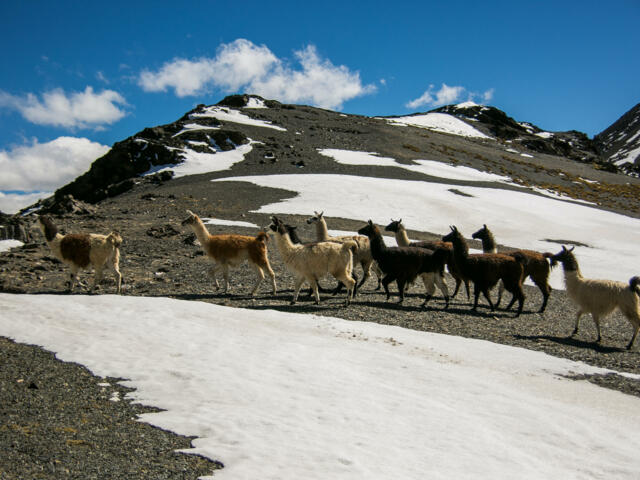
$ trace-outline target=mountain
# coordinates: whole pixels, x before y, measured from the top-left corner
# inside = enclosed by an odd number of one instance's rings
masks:
[[[336,148],[374,152],[407,163],[423,158],[463,165],[512,177],[517,183],[551,189],[562,194],[616,208],[634,194],[621,187],[605,189],[578,179],[600,170],[615,172],[616,166],[602,160],[596,143],[580,132],[547,132],[529,123],[518,122],[496,108],[468,103],[447,106],[428,112],[402,117],[377,118],[352,115],[301,105],[289,105],[251,95],[233,95],[212,106],[200,105],[171,124],[148,128],[114,145],[108,153],[95,161],[87,172],[55,192],[55,197],[42,203],[45,209],[69,195],[84,202],[95,203],[122,193],[141,183],[168,181],[187,157],[213,155],[234,150],[242,146],[254,145],[244,159],[233,166],[234,171],[245,174],[264,174],[298,172],[302,167],[308,172],[330,169],[340,171],[346,168],[330,163],[318,150]],[[617,177],[607,177],[606,182],[625,184],[624,179]],[[558,177],[558,171],[564,172],[567,176]]]
[[[640,103],[627,112],[608,128],[599,134],[595,136],[594,141],[602,157],[607,161],[615,165],[622,171],[626,173],[637,177],[640,176]]]
[[[530,151],[551,155],[555,155],[587,163],[598,163],[600,160],[596,146],[592,140],[585,134],[574,130],[565,132],[551,132],[545,131],[530,123],[524,122],[519,122],[508,116],[502,111],[494,107],[474,104],[473,102],[467,102],[462,104],[445,106],[433,111],[449,114],[473,123],[477,128],[500,141],[510,144],[516,148],[523,148]]]

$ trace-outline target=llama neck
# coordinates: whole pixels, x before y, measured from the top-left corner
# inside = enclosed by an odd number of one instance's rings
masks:
[[[282,256],[286,256],[294,250],[295,248],[288,234],[284,233],[276,232],[276,242],[279,250]]]
[[[459,236],[455,236],[451,241],[453,246],[453,254],[456,261],[460,264],[465,264],[468,258],[468,247],[467,243],[463,237]]]
[[[46,244],[47,243],[51,251],[57,258],[62,259],[61,246],[61,240],[65,237],[59,233],[56,233],[55,237],[50,240],[46,240]]]
[[[408,246],[410,245],[410,241],[407,234],[405,229],[403,226],[399,226],[396,232],[395,233],[396,243],[397,241],[398,246]]]
[[[497,247],[494,236],[491,232],[487,232],[487,234],[482,238],[482,242],[483,252],[486,253],[497,253]]]
[[[196,218],[196,222],[190,225],[196,236],[198,240],[203,247],[207,244],[210,235],[208,231],[203,223],[200,218]]]
[[[573,255],[570,255],[569,257],[562,261],[563,271],[566,285],[568,287],[572,284],[577,282],[582,279],[582,277],[577,261]]]
[[[329,239],[329,236],[327,226],[325,221],[322,217],[315,223],[316,229],[316,239],[319,241],[325,241]]]
[[[376,226],[374,230],[369,236],[370,243],[372,255],[374,258],[382,252],[387,248],[379,229]]]

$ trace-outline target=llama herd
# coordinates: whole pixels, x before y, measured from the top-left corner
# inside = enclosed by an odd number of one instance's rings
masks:
[[[192,228],[206,255],[215,263],[209,271],[217,290],[220,286],[215,273],[222,271],[225,294],[229,288],[229,269],[246,262],[256,271],[257,279],[250,295],[255,295],[267,272],[271,278],[272,292],[276,294],[276,278],[269,262],[267,245],[270,234],[274,239],[285,267],[294,277],[292,304],[296,303],[302,286],[308,283],[317,305],[320,301],[318,280],[331,274],[339,283],[333,294],[346,289],[345,305],[349,305],[373,270],[378,280],[377,290],[382,286],[388,302],[391,296],[389,285],[395,281],[399,296],[399,304],[403,302],[406,287],[420,277],[425,287],[424,308],[432,297],[437,286],[445,301],[445,310],[463,282],[470,300],[470,282],[474,287],[473,311],[477,310],[480,294],[487,300],[492,311],[499,307],[504,289],[512,295],[507,311],[517,302],[516,317],[522,313],[524,301],[523,282],[528,276],[541,291],[543,299],[539,312],[544,312],[551,292],[548,281],[550,269],[561,262],[568,296],[578,307],[573,335],[577,334],[581,315],[591,313],[597,329],[597,342],[601,341],[600,320],[618,308],[633,326],[633,335],[626,349],[631,349],[640,328],[640,277],[632,277],[628,283],[583,278],[572,249],[564,247],[556,254],[525,250],[497,253],[495,238],[486,225],[473,234],[472,238],[482,240],[483,254],[470,254],[467,242],[455,225],[440,241],[424,242],[410,242],[401,220],[393,220],[384,229],[394,233],[398,247],[387,247],[379,228],[370,220],[354,235],[331,237],[322,212],[316,212],[306,222],[316,227],[316,241],[304,243],[298,238],[296,227],[285,223],[278,217],[272,215],[270,224],[255,237],[235,234],[210,234],[201,219],[193,212],[187,210],[188,216],[181,224]],[[70,266],[69,292],[73,289],[79,270],[93,266],[95,273],[92,290],[99,284],[105,266],[112,269],[116,277],[117,293],[121,291],[119,260],[122,237],[115,231],[108,235],[92,234],[60,234],[49,216],[39,216],[38,224],[53,255]],[[444,278],[445,267],[457,284],[451,297]],[[359,264],[364,272],[359,284],[353,268]],[[495,303],[491,300],[490,291],[498,284],[498,297]]]

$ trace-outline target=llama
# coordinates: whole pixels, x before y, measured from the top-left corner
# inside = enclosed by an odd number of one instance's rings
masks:
[[[314,224],[316,229],[316,241],[332,241],[341,243],[347,241],[355,241],[357,245],[358,249],[354,254],[354,265],[359,263],[363,270],[363,276],[362,280],[356,289],[361,287],[369,277],[372,267],[378,279],[376,290],[380,290],[382,273],[379,268],[375,263],[371,253],[371,248],[367,237],[356,235],[339,236],[335,237],[329,236],[327,225],[322,212],[314,212],[314,216],[307,219],[307,224]]]
[[[467,299],[470,299],[469,279],[462,276],[460,269],[456,267],[453,255],[453,245],[449,242],[437,241],[420,241],[410,242],[404,226],[402,223],[402,219],[398,220],[391,219],[391,223],[385,227],[385,231],[392,231],[395,235],[396,241],[398,246],[408,246],[424,248],[431,250],[438,248],[443,248],[449,251],[449,256],[446,264],[449,272],[456,282],[455,288],[451,298],[455,298],[459,290],[461,283],[464,282],[467,296]]]
[[[213,279],[217,291],[220,287],[215,273],[222,268],[224,283],[223,293],[227,293],[229,285],[229,268],[238,266],[246,260],[256,271],[258,278],[251,292],[251,296],[254,296],[265,276],[263,271],[266,270],[271,277],[272,289],[274,296],[277,292],[275,275],[269,263],[267,247],[268,235],[264,232],[260,232],[256,237],[234,234],[221,234],[213,235],[209,233],[202,221],[195,213],[187,210],[189,216],[182,222],[183,226],[187,225],[191,227],[207,256],[216,263],[210,268],[209,273]]]
[[[445,309],[449,306],[449,296],[447,287],[443,280],[444,267],[448,254],[446,250],[441,248],[431,251],[423,248],[411,247],[387,247],[378,228],[369,220],[367,225],[358,230],[359,234],[368,236],[370,242],[372,255],[385,275],[381,282],[389,301],[390,295],[388,285],[395,280],[399,291],[399,303],[403,302],[405,285],[414,281],[418,275],[422,275],[426,290],[425,300],[422,306],[424,308],[432,297],[435,290],[434,283],[437,284],[444,296],[446,302]]]
[[[550,257],[552,267],[561,261],[563,269],[567,294],[578,307],[574,331],[571,336],[577,335],[581,316],[586,313],[590,313],[596,326],[597,332],[597,343],[601,342],[601,335],[600,320],[604,318],[618,308],[631,324],[633,329],[633,335],[627,347],[627,351],[632,348],[640,328],[640,277],[636,276],[632,277],[627,284],[618,281],[594,279],[587,279],[582,276],[576,259],[573,253],[574,247],[568,250],[562,245],[562,251]]]
[[[71,270],[68,288],[69,292],[73,291],[77,278],[78,272],[92,266],[96,269],[91,290],[95,290],[101,281],[105,265],[113,270],[116,277],[116,294],[121,293],[122,276],[119,270],[120,247],[123,240],[118,232],[112,231],[109,235],[93,234],[71,234],[61,235],[50,217],[45,215],[37,218],[38,225],[45,237],[46,242],[54,256],[70,266]]]
[[[519,303],[516,317],[520,315],[522,311],[525,297],[522,288],[524,276],[524,264],[526,260],[521,254],[517,254],[513,257],[501,254],[469,254],[467,242],[455,226],[451,226],[451,232],[441,239],[445,241],[452,242],[455,260],[464,275],[472,280],[474,284],[474,303],[471,311],[476,311],[481,291],[489,303],[492,312],[495,308],[489,296],[489,292],[501,279],[505,287],[513,296],[511,301],[507,308],[508,311],[517,299]]]
[[[346,307],[350,304],[351,297],[356,283],[351,274],[353,263],[353,252],[357,247],[356,241],[346,241],[342,243],[330,242],[316,242],[308,244],[294,244],[291,240],[283,222],[273,215],[269,227],[274,233],[279,251],[286,267],[295,277],[294,291],[291,304],[296,304],[301,285],[306,281],[311,285],[315,298],[315,303],[319,304],[320,300],[317,281],[329,273],[347,286]]]
[[[295,244],[303,244],[303,243],[299,237],[297,233],[297,226],[289,224],[283,224],[283,225],[287,232],[292,243]],[[355,297],[357,293],[358,287],[358,278],[352,270],[351,274],[356,282],[353,295]],[[341,289],[344,285],[340,281],[338,285],[332,292],[332,295],[336,295]],[[318,281],[318,288],[320,292],[327,292],[327,289],[323,288]],[[308,294],[309,298],[314,293],[310,286]],[[306,242],[305,244],[318,243],[316,242]],[[265,230],[269,228],[266,226]]]
[[[552,289],[548,282],[550,271],[550,266],[547,258],[551,257],[549,253],[540,253],[535,251],[519,249],[515,251],[505,252],[505,254],[512,256],[517,253],[521,254],[527,261],[524,267],[524,274],[525,278],[528,276],[540,290],[543,297],[543,301],[538,313],[544,312]],[[482,240],[483,253],[497,253],[497,245],[493,234],[484,223],[482,228],[472,234],[472,238]],[[503,283],[500,281],[496,308],[500,304],[504,287]]]

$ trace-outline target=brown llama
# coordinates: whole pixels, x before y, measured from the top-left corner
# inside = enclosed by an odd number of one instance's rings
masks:
[[[188,216],[181,224],[191,226],[207,257],[216,262],[209,272],[214,281],[216,289],[220,289],[215,273],[222,268],[224,283],[224,293],[228,292],[229,280],[229,268],[238,266],[246,260],[255,269],[258,276],[256,283],[253,288],[251,293],[253,297],[264,278],[264,269],[271,277],[273,295],[276,295],[276,283],[275,276],[268,259],[267,244],[269,237],[265,232],[260,232],[256,237],[234,234],[222,234],[214,235],[210,234],[201,220],[195,213],[187,209]]]
[[[522,255],[511,256],[500,254],[469,254],[467,242],[455,226],[451,226],[451,232],[443,237],[443,241],[453,242],[454,256],[457,264],[465,276],[469,277],[474,282],[474,303],[471,311],[476,311],[480,293],[484,293],[492,311],[496,308],[490,299],[489,292],[501,279],[507,291],[511,292],[513,297],[507,308],[508,311],[517,299],[518,307],[516,317],[520,315],[522,311],[525,297],[523,292],[522,285],[524,278],[524,270],[523,265],[526,261]]]
[[[391,222],[385,227],[385,231],[392,231],[395,235],[396,241],[398,246],[407,246],[423,248],[434,250],[438,248],[442,248],[449,251],[449,256],[446,263],[448,271],[454,279],[456,284],[454,291],[451,297],[453,299],[458,293],[461,283],[464,282],[468,301],[470,298],[469,279],[463,277],[462,273],[455,263],[453,255],[453,245],[449,242],[444,242],[440,240],[428,241],[417,241],[411,242],[408,237],[405,227],[402,223],[402,219],[398,220],[391,219]]]
[[[548,253],[541,253],[531,250],[521,249],[502,253],[512,256],[516,254],[520,254],[525,257],[526,261],[524,268],[524,275],[526,279],[527,275],[541,291],[543,298],[542,304],[538,312],[541,313],[545,311],[552,288],[549,284],[550,265],[547,259],[552,255]],[[472,234],[472,238],[482,240],[483,253],[497,253],[497,245],[493,234],[484,223],[482,228]],[[498,298],[495,305],[498,307],[501,301],[504,286],[500,282],[498,294]]]
[[[121,293],[122,276],[119,270],[120,247],[123,240],[119,233],[114,231],[107,235],[96,234],[92,233],[86,234],[69,234],[63,235],[59,233],[57,227],[49,216],[44,215],[37,218],[38,225],[45,237],[46,242],[55,257],[70,266],[71,271],[68,289],[71,293],[75,285],[78,272],[92,266],[96,269],[91,290],[96,289],[101,280],[104,267],[108,266],[112,269],[116,277],[116,293]]]

